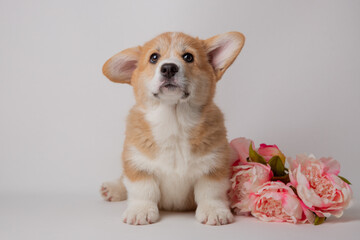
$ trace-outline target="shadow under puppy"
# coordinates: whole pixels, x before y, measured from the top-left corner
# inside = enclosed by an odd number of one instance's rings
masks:
[[[104,183],[100,191],[107,201],[119,201],[128,198],[128,206],[122,217],[125,223],[142,225],[156,222],[159,218],[159,209],[170,210],[196,210],[196,219],[202,223],[212,225],[220,225],[232,222],[234,218],[230,211],[227,196],[229,185],[229,176],[231,152],[227,139],[223,116],[213,101],[217,82],[239,54],[244,44],[245,37],[240,33],[234,31],[203,40],[177,32],[168,32],[160,35],[141,46],[126,49],[109,59],[103,66],[103,74],[114,82],[132,84],[136,101],[127,118],[126,135],[122,156],[123,176],[117,181]]]

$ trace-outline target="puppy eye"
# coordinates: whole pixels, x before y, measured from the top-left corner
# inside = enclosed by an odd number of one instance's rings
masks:
[[[192,54],[190,53],[186,53],[182,56],[184,60],[184,61],[189,62],[187,63],[193,62],[194,58]]]
[[[160,57],[160,55],[156,53],[153,53],[150,57],[150,61],[149,59],[150,63],[155,64],[158,60]]]

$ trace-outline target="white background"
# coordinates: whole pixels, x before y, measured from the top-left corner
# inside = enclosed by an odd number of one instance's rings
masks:
[[[313,153],[317,156],[333,156],[342,164],[341,174],[352,181],[355,199],[360,189],[360,143],[360,1],[275,0],[271,1],[192,1],[188,0],[174,1],[20,1],[0,0],[0,193],[0,238],[4,234],[9,240],[26,236],[31,238],[80,237],[122,236],[117,230],[136,238],[135,230],[120,223],[120,216],[125,203],[106,204],[96,194],[102,181],[119,177],[121,170],[120,158],[124,136],[126,115],[134,102],[131,86],[112,83],[103,76],[101,70],[103,63],[114,54],[126,48],[139,45],[165,31],[181,31],[204,39],[228,31],[241,31],[246,37],[245,46],[237,59],[218,84],[216,101],[225,114],[229,139],[242,136],[254,139],[256,144],[264,142],[271,144],[276,143],[286,155],[294,157],[298,153]],[[359,223],[359,211],[356,205],[339,221],[331,219],[348,232],[355,231],[354,225]],[[146,234],[159,234],[167,223],[178,225],[177,214],[168,214]],[[178,218],[199,234],[204,230],[189,215],[179,214]],[[235,236],[246,230],[238,230],[245,225],[235,222],[220,233]],[[237,218],[240,223],[253,223],[248,229],[267,228],[278,225],[267,225],[251,219]],[[306,230],[285,224],[279,227],[314,235],[324,233],[316,229]],[[57,228],[65,230],[67,235],[56,235]],[[213,238],[220,234],[204,228]],[[47,232],[37,227],[46,222]],[[50,214],[55,208],[60,219]],[[264,237],[277,233],[270,229]],[[70,196],[79,196],[72,203]],[[180,235],[191,231],[183,230]]]

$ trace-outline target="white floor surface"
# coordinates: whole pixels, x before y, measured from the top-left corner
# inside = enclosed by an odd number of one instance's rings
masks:
[[[124,239],[128,240],[135,239],[164,239],[168,240],[177,239],[242,239],[246,240],[255,239],[289,239],[293,240],[298,239],[306,240],[315,239],[360,239],[360,205],[356,204],[351,208],[347,210],[342,218],[338,219],[331,217],[324,225],[314,226],[309,224],[297,225],[282,223],[268,223],[259,221],[252,217],[237,216],[235,223],[224,226],[205,226],[195,221],[194,212],[161,212],[161,220],[157,223],[145,226],[132,226],[122,223],[121,215],[126,206],[126,202],[104,202],[99,195],[77,195],[63,194],[45,195],[41,194],[37,195],[1,194],[0,199],[0,240],[24,239],[49,240],[59,239],[63,240],[68,239],[86,240],[93,239]]]

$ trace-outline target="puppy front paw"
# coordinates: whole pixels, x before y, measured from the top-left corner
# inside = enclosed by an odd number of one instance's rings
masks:
[[[223,225],[228,224],[234,221],[234,219],[233,215],[230,210],[225,204],[217,203],[202,203],[204,204],[199,204],[196,211],[196,219],[200,222],[204,224],[211,225]]]
[[[156,204],[151,202],[149,203],[145,202],[145,203],[141,202],[139,203],[130,203],[128,207],[125,211],[123,215],[123,222],[128,224],[135,225],[144,225],[154,223],[158,221],[159,217],[159,212],[158,208]]]

